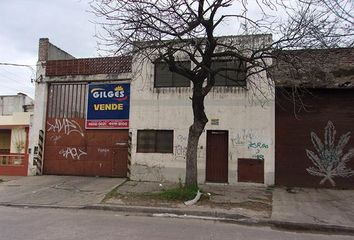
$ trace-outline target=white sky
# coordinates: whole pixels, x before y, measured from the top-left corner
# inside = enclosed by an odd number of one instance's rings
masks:
[[[0,63],[10,63],[31,65],[35,70],[38,52],[38,40],[42,37],[47,37],[54,44],[76,57],[94,57],[98,55],[96,50],[95,25],[89,21],[94,19],[94,15],[88,12],[90,8],[88,1],[80,0],[0,0]],[[10,95],[22,92],[34,97],[34,86],[30,80],[36,76],[29,68],[8,66],[0,65],[0,95]]]
[[[67,52],[76,57],[98,57],[96,40],[98,40],[94,37],[96,25],[91,21],[97,20],[94,15],[90,12],[89,0],[0,0],[0,90],[0,95],[10,95],[22,92],[34,98],[34,84],[31,83],[31,78],[35,78],[35,72],[29,68],[23,67],[7,66],[1,65],[1,63],[26,64],[31,66],[35,71],[38,52],[38,42],[39,38],[49,38],[50,42]],[[230,34],[230,24],[225,32],[221,31],[221,35]],[[233,32],[237,33],[236,26]],[[232,7],[229,11],[233,11]]]
[[[48,38],[52,43],[76,57],[93,57],[98,56],[97,50],[96,39],[94,36],[96,25],[89,21],[97,20],[94,15],[90,12],[89,0],[0,0],[0,63],[29,64],[36,70],[36,65],[38,50],[38,41],[40,37]],[[35,73],[28,68],[0,65],[0,95],[5,95],[16,94],[21,91],[34,98],[34,84],[31,83],[31,78],[35,78]],[[225,33],[221,32],[222,35],[229,34],[229,30]]]
[[[35,78],[35,72],[25,67],[3,66],[1,63],[26,64],[31,65],[35,71],[38,52],[38,42],[39,38],[48,38],[54,44],[65,51],[78,58],[87,57],[97,57],[98,55],[95,35],[96,27],[92,21],[99,20],[90,11],[89,0],[0,0],[0,90],[0,95],[16,94],[22,92],[34,98],[34,86],[31,82],[31,78]],[[232,20],[227,26],[220,26],[220,35],[236,34],[239,33],[238,25],[232,24]],[[247,16],[255,20],[261,15],[257,6],[253,0],[249,0],[249,11]],[[237,6],[233,6],[225,10],[226,13],[237,13]],[[272,16],[274,13],[278,17],[283,15],[281,8],[273,9]]]

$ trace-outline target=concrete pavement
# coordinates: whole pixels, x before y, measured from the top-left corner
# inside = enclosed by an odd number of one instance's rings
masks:
[[[70,176],[58,176],[49,175],[45,176],[12,177],[0,177],[4,182],[0,183],[0,204],[4,205],[8,204],[13,205],[22,205],[41,206],[45,205],[69,207],[85,206],[100,203],[106,193],[110,191],[115,187],[125,181],[125,179],[117,178],[84,177]]]
[[[259,227],[230,224],[216,221],[206,221],[199,219],[185,219],[153,217],[129,215],[129,214],[122,212],[68,209],[52,209],[12,208],[0,206],[0,239],[9,240],[21,240],[25,239],[36,240],[70,240],[74,239],[95,240],[114,240],[118,239],[141,240],[164,240],[168,239],[177,240],[187,240],[191,239],[200,240],[251,240],[255,239],[270,240],[329,240],[333,239],[340,240],[346,240],[353,239],[352,236],[317,234],[298,232],[279,231],[268,227]]]
[[[275,221],[284,222],[308,224],[315,224],[325,226],[333,226],[333,225],[346,227],[350,228],[354,228],[354,190],[342,190],[322,189],[296,188],[288,191],[284,188],[275,188],[273,192],[273,203],[271,219]]]
[[[139,201],[130,197],[136,193],[162,190],[160,183],[126,181],[125,179],[113,178],[79,177],[71,176],[38,176],[34,177],[17,177],[13,178],[1,177],[5,181],[0,184],[0,206],[19,206],[61,208],[79,208],[109,210],[154,216],[193,217],[253,225],[267,225],[295,230],[338,232],[345,234],[354,234],[354,190],[306,189],[297,189],[289,191],[283,188],[266,188],[261,186],[249,185],[234,186],[215,184],[200,185],[203,190],[211,193],[210,201],[204,202],[202,201],[193,206],[185,206],[181,203],[161,202],[152,205],[146,202],[146,198]],[[104,195],[118,186],[119,197],[103,202]],[[163,187],[172,187],[176,185],[163,183]],[[272,209],[266,206],[272,203]]]

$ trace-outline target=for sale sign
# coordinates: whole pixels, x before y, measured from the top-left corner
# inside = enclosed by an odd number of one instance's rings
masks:
[[[124,129],[129,128],[129,113],[130,91],[130,84],[126,83],[121,83],[119,84],[89,84],[88,91],[87,106],[86,129]]]

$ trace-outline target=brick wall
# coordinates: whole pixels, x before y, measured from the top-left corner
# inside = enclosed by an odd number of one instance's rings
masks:
[[[74,59],[66,60],[54,60],[46,62],[46,76],[53,76],[76,75],[83,75],[106,74],[131,73],[131,64],[132,58],[129,56],[122,56],[120,57],[116,57],[94,58]]]
[[[47,38],[40,38],[39,43],[38,59],[39,61],[43,61],[47,60],[48,55],[49,43],[49,39]]]

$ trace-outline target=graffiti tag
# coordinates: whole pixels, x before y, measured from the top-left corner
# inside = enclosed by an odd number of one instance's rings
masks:
[[[260,160],[264,161],[265,157],[264,158],[264,154],[261,153],[262,148],[263,149],[268,149],[269,147],[269,145],[265,143],[261,142],[249,142],[248,147],[248,149],[253,149],[254,153],[252,156],[252,157],[257,159]]]
[[[77,133],[81,135],[82,136],[84,136],[83,130],[82,129],[78,122],[77,122],[74,120],[70,120],[66,118],[62,118],[64,119],[55,119],[55,121],[53,124],[48,122],[47,121],[48,127],[47,132],[52,131],[56,133],[58,133],[62,132],[67,135],[69,135],[72,133]]]
[[[248,146],[248,148],[264,148],[266,149],[270,147],[267,145],[267,144],[259,142],[250,142]]]
[[[108,153],[110,150],[106,148],[99,148],[96,150],[100,153]]]
[[[83,155],[87,155],[87,153],[82,150],[78,148],[72,147],[67,147],[67,148],[60,150],[59,153],[61,155],[66,159],[71,158],[75,160],[80,160],[80,157]]]
[[[51,136],[50,139],[51,140],[56,144],[58,140],[59,140],[63,137],[59,136]]]

